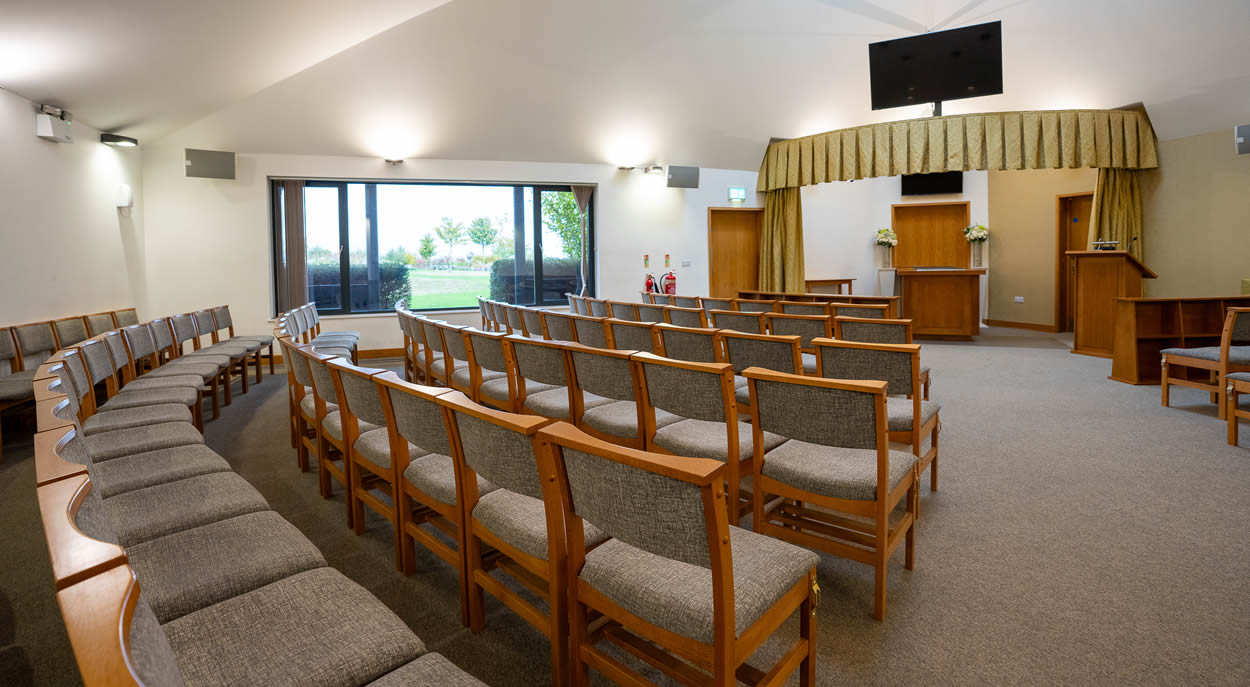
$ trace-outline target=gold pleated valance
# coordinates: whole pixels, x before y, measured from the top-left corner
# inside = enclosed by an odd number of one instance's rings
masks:
[[[906,174],[996,169],[1043,169],[1088,167],[1130,169],[1158,167],[1155,135],[1144,112],[1129,110],[1061,110],[956,115],[865,125],[770,144],[759,172],[757,190],[762,192],[834,181]]]

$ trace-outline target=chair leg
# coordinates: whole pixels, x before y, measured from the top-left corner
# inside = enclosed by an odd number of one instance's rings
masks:
[[[256,383],[260,384],[263,378],[262,369],[262,357],[259,348],[254,355],[254,359],[256,376]]]
[[[815,687],[815,673],[816,655],[814,614],[815,610],[815,587],[817,586],[816,575],[813,571],[809,578],[809,594],[802,604],[800,610],[800,639],[806,642],[807,654],[799,666],[800,687]]]
[[[874,608],[873,613],[874,618],[879,621],[884,621],[886,612],[886,588],[888,560],[886,553],[888,542],[888,513],[886,513],[886,522],[878,522],[875,540],[876,549],[875,556]]]
[[[358,497],[363,488],[362,470],[346,457],[345,453],[344,468],[347,473],[348,491],[349,524],[353,527],[356,536],[362,535],[364,531],[364,502]]]
[[[269,372],[271,376],[274,374],[274,350],[272,342],[268,347],[268,358]]]
[[[309,471],[309,455],[308,448],[304,440],[307,430],[307,426],[302,417],[297,414],[294,423],[297,436],[297,443],[296,447],[297,455],[297,464],[302,473]]]
[[[1169,405],[1170,390],[1169,377],[1169,366],[1166,360],[1162,363],[1161,370],[1161,402],[1164,407],[1168,407]]]
[[[1239,431],[1237,410],[1239,406],[1239,394],[1234,388],[1228,388],[1228,392],[1227,406],[1228,404],[1227,416],[1228,428],[1227,437],[1229,445],[1237,446],[1239,442]]]
[[[585,608],[582,604],[570,601],[570,626],[569,630],[570,660],[571,667],[570,682],[573,687],[587,687],[589,681],[587,664],[581,658],[580,648],[585,641],[587,629],[587,616]]]
[[[1224,372],[1214,371],[1212,373],[1218,391],[1211,393],[1212,401],[1217,404],[1218,415],[1219,419],[1223,420],[1227,419],[1227,405],[1225,402],[1225,395],[1222,391],[1225,380]]]
[[[214,375],[210,383],[211,402],[212,414],[212,419],[215,420],[219,419],[220,415],[220,409],[219,390],[220,386],[219,381],[219,375]]]
[[[195,405],[192,409],[193,420],[193,424],[197,430],[202,434],[204,433],[204,423],[202,405],[202,391],[197,396]]]
[[[476,575],[481,569],[481,543],[469,530],[471,525],[466,521],[461,527],[465,531],[464,540],[466,544],[464,557],[465,567],[462,577],[465,593],[466,608],[468,625],[473,633],[481,632],[484,627],[484,589],[477,583]]]
[[[549,565],[548,599],[549,603],[550,637],[552,668],[552,687],[564,687],[568,684],[569,656],[569,622],[567,604],[567,566],[561,561]]]
[[[246,354],[239,360],[239,369],[241,380],[241,393],[246,394],[248,391],[248,380],[247,358]]]
[[[327,468],[329,462],[329,445],[320,432],[317,432],[316,445],[317,443],[319,482],[320,493],[323,499],[330,499],[332,496],[332,489],[330,473]]]
[[[938,489],[938,467],[940,454],[939,447],[939,427],[935,426],[931,436],[931,446],[934,453],[934,457],[930,467],[930,491],[935,493]]]
[[[224,391],[224,405],[228,406],[232,404],[232,392],[231,369],[231,365],[229,363],[222,372],[222,384]]]

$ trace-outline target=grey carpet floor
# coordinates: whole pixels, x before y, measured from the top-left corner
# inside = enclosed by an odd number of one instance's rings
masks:
[[[1176,388],[1171,409],[1160,407],[1158,386],[1132,387],[1107,380],[1110,361],[1071,355],[1063,337],[991,328],[974,343],[922,342],[924,361],[934,369],[933,399],[942,403],[940,492],[922,491],[916,568],[905,572],[900,551],[889,569],[888,619],[880,624],[871,618],[872,569],[826,556],[819,569],[823,596],[817,620],[820,684],[1250,684],[1250,431],[1243,431],[1243,448],[1225,445],[1225,427],[1200,391]],[[315,473],[299,473],[287,441],[282,378],[267,379],[208,427],[207,440],[285,516],[320,546],[330,563],[375,593],[437,651],[494,687],[549,684],[547,640],[489,596],[486,631],[475,635],[460,627],[454,572],[440,560],[418,548],[417,574],[406,578],[395,570],[389,525],[371,514],[365,535],[357,537],[345,527],[341,489],[330,502],[318,497]],[[6,420],[8,461],[0,468],[0,545],[7,554],[0,570],[0,647],[10,634],[21,648],[36,684],[61,685],[77,681],[54,599],[33,493],[26,419]],[[778,657],[782,642],[774,640],[760,651],[760,661]],[[781,635],[792,638],[798,627],[792,619]]]

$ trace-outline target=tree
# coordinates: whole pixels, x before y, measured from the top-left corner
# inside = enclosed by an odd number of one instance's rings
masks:
[[[473,220],[470,224],[467,234],[469,240],[481,248],[481,256],[483,260],[486,246],[495,242],[499,230],[493,225],[489,218],[484,217],[480,217]]]
[[[415,256],[409,252],[401,245],[392,249],[382,256],[381,262],[394,262],[409,265],[415,264],[416,260]]]
[[[314,245],[307,248],[306,255],[306,260],[307,264],[329,264],[333,262],[337,263],[337,256],[329,249],[322,246]]]
[[[434,230],[439,239],[448,245],[449,249],[448,264],[454,259],[454,247],[464,235],[464,227],[462,224],[455,222],[449,217],[444,217],[441,223]]]
[[[436,249],[435,242],[433,236],[427,233],[421,240],[419,250],[419,255],[428,263],[435,253]]]
[[[564,256],[571,259],[580,260],[582,247],[581,216],[572,192],[555,192],[542,194],[542,213],[544,228],[552,231],[560,237],[563,246]]]
[[[492,251],[495,258],[500,259],[507,259],[515,257],[515,240],[513,235],[507,234],[502,234],[496,238],[494,246]]]

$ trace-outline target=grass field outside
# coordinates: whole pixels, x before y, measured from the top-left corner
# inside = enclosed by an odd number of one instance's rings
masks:
[[[477,308],[477,296],[489,297],[490,289],[490,271],[440,271],[424,269],[411,269],[408,274],[412,293],[410,301],[410,309],[442,308]]]

